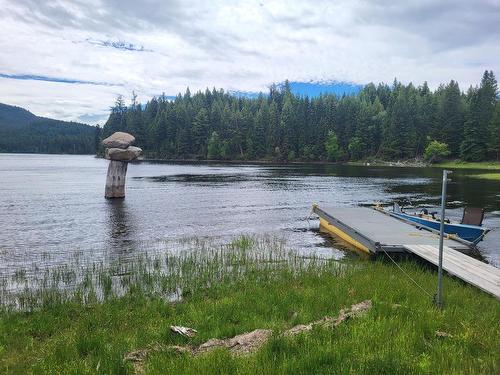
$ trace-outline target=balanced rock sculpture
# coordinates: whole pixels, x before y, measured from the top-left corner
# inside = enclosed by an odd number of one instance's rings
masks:
[[[110,160],[107,175],[105,191],[105,198],[125,198],[125,185],[128,162],[134,160],[141,155],[142,149],[138,147],[130,146],[135,141],[135,137],[130,134],[123,132],[116,132],[102,141],[103,145],[106,147],[105,154],[106,159]]]

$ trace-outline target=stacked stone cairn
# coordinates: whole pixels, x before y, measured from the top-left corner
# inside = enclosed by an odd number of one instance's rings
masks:
[[[135,142],[135,137],[130,134],[123,132],[116,132],[101,142],[105,147],[105,158],[110,160],[107,175],[105,191],[105,198],[125,198],[125,185],[128,162],[135,160],[141,155],[143,149],[131,145]]]

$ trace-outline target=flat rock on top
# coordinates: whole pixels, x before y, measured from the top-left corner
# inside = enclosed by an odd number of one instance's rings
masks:
[[[128,133],[122,132],[115,132],[110,136],[103,140],[102,143],[106,148],[120,148],[125,149],[131,145],[135,140],[135,137]]]
[[[106,151],[105,158],[111,160],[128,162],[133,160],[140,156],[142,152],[141,148],[133,146],[129,146],[129,147],[125,149],[119,148],[107,148]]]

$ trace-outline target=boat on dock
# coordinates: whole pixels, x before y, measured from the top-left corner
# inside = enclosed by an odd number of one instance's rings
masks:
[[[469,207],[465,207],[462,220],[460,223],[454,223],[446,220],[444,224],[444,234],[456,236],[475,245],[479,243],[490,230],[482,226],[482,222],[484,217],[484,210],[479,208]],[[440,219],[435,217],[438,212],[430,212],[425,208],[420,211],[421,212],[411,213],[404,212],[402,209],[396,202],[393,207],[393,211],[389,213],[405,221],[416,223],[424,229],[428,228],[439,231],[440,229]]]
[[[320,230],[343,240],[363,252],[370,254],[385,254],[390,256],[390,253],[411,253],[435,265],[439,263],[439,234],[434,230],[420,230],[420,224],[402,220],[386,211],[360,207],[320,207],[314,204],[311,211],[320,217]],[[500,299],[500,269],[473,258],[463,253],[469,251],[475,245],[454,235],[448,235],[443,238],[443,269],[449,273],[491,294]]]

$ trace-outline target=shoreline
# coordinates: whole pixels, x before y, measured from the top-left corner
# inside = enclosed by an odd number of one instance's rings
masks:
[[[191,164],[195,163],[204,164],[231,164],[236,165],[240,164],[257,165],[283,166],[304,165],[321,165],[344,166],[392,167],[397,168],[437,168],[489,170],[494,171],[500,171],[500,161],[494,160],[475,162],[468,162],[457,160],[444,161],[436,164],[430,164],[420,160],[400,160],[396,161],[382,160],[349,161],[337,162],[322,160],[306,161],[302,160],[288,161],[282,161],[269,159],[253,160],[245,160],[233,159],[229,160],[184,158],[180,159],[170,158],[151,158],[141,157],[131,163],[149,162],[156,163],[168,163]],[[96,158],[104,158],[103,155],[93,154],[48,153],[3,152],[0,152],[0,154],[11,155],[58,155],[93,156]]]
[[[500,169],[500,161],[466,162],[458,160],[442,162],[442,163],[431,164],[420,161],[387,161],[383,160],[369,161],[349,161],[345,162],[317,161],[289,161],[265,160],[224,160],[202,159],[176,159],[168,158],[164,159],[158,158],[139,158],[136,162],[170,163],[189,164],[195,163],[204,164],[232,164],[236,165],[240,164],[282,166],[305,165],[321,165],[344,166],[386,167],[401,168],[439,168],[462,169],[478,169],[495,171]]]

